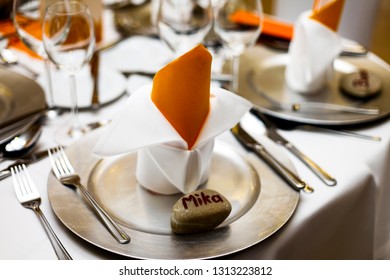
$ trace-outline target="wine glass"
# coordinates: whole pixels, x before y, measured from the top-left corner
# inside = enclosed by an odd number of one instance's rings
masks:
[[[66,146],[78,139],[88,131],[87,127],[81,124],[78,119],[78,111],[76,85],[75,75],[82,67],[90,61],[95,49],[95,36],[93,20],[87,5],[78,1],[58,1],[48,6],[44,17],[43,26],[43,44],[50,60],[58,67],[66,70],[70,79],[71,99],[72,103],[71,112],[74,121],[70,127],[63,127],[58,130],[56,134],[56,140],[61,144]]]
[[[49,0],[14,0],[12,16],[14,26],[17,34],[21,41],[30,49],[43,59],[45,68],[47,86],[48,96],[47,103],[49,110],[48,118],[54,118],[59,112],[54,104],[53,90],[50,67],[50,62],[45,51],[42,40],[42,32],[41,23],[44,12],[44,9]]]
[[[238,93],[239,65],[239,58],[246,49],[253,46],[261,33],[262,26],[263,12],[260,0],[218,0],[214,8],[215,17],[214,28],[215,32],[220,39],[223,46],[228,52],[232,59],[232,70],[233,74],[232,91]]]
[[[160,37],[175,54],[175,57],[177,57],[201,43],[211,28],[213,20],[211,0],[160,0],[157,16],[157,29]]]

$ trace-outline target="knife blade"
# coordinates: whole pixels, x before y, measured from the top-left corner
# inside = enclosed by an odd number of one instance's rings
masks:
[[[272,140],[276,143],[283,146],[300,160],[318,177],[326,184],[329,186],[334,186],[337,184],[337,180],[317,164],[311,159],[294,146],[291,142],[287,140],[277,132],[276,127],[265,115],[256,108],[252,108],[251,113],[260,119],[264,124],[266,128],[266,135]]]
[[[329,103],[318,102],[312,101],[306,101],[298,103],[296,102],[282,102],[276,99],[271,96],[256,84],[254,78],[255,70],[250,70],[246,76],[246,81],[251,90],[258,95],[264,99],[270,105],[270,109],[275,110],[280,110],[290,112],[302,112],[308,109],[308,112],[312,112],[316,110],[323,110],[331,112],[347,113],[351,113],[369,115],[377,115],[381,113],[379,108],[375,107],[371,108],[357,107],[345,105]]]
[[[11,175],[11,168],[21,164],[29,165],[30,164],[35,163],[43,159],[48,156],[48,152],[47,149],[45,149],[32,154],[28,156],[21,159],[16,160],[16,161],[8,166],[4,169],[0,171],[0,180],[6,178]]]
[[[265,149],[265,147],[258,142],[251,136],[241,127],[240,122],[236,126],[231,129],[231,131],[238,141],[248,150],[253,152],[267,163],[285,180],[286,180],[293,189],[299,191],[303,190],[304,191],[310,193],[314,191],[314,189],[308,185],[280,162]]]

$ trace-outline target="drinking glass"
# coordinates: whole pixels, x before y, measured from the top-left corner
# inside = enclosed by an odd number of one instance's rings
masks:
[[[47,7],[43,23],[43,40],[44,46],[50,60],[61,69],[66,69],[70,79],[71,99],[72,103],[71,112],[74,121],[70,127],[64,127],[59,129],[56,135],[56,140],[61,144],[66,146],[78,139],[88,131],[87,127],[81,124],[78,119],[78,108],[75,75],[81,68],[91,60],[95,47],[95,37],[93,20],[88,8],[84,3],[77,1],[57,1]]]
[[[160,0],[157,16],[157,29],[160,37],[175,54],[175,57],[177,57],[201,43],[211,28],[213,20],[211,0]]]
[[[50,117],[56,115],[56,109],[54,104],[53,91],[50,67],[50,63],[42,42],[42,29],[41,25],[45,7],[49,0],[14,0],[13,5],[13,10],[12,14],[13,22],[17,35],[24,44],[43,59],[46,73],[48,97],[47,103],[49,108]]]
[[[253,46],[261,33],[263,14],[262,5],[260,0],[220,0],[216,2],[214,9],[215,17],[214,28],[215,32],[220,39],[223,46],[231,57],[232,59],[232,64],[233,80],[231,89],[234,93],[238,91],[239,67],[239,58],[246,49]]]

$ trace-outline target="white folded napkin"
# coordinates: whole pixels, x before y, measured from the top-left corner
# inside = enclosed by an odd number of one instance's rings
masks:
[[[287,85],[294,91],[305,94],[310,94],[318,92],[326,83],[332,74],[333,64],[334,59],[338,56],[341,51],[341,38],[336,32],[317,21],[310,18],[311,10],[300,15],[294,26],[294,37],[290,44],[288,55],[289,55],[289,61],[286,67],[285,74]]]
[[[187,143],[167,120],[152,101],[150,96],[153,86],[149,84],[139,89],[130,96],[122,111],[117,114],[100,139],[94,149],[94,154],[98,156],[113,156],[138,150],[138,156],[136,176],[142,186],[155,192],[164,194],[183,193],[188,193],[194,190],[207,179],[210,160],[212,153],[215,137],[234,126],[251,107],[251,103],[235,94],[220,88],[211,88],[210,101],[210,111],[194,146],[189,151]]]

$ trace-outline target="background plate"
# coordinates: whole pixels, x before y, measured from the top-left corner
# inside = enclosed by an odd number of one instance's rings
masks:
[[[169,226],[169,219],[172,205],[180,196],[167,196],[152,194],[138,185],[135,179],[136,154],[132,154],[100,160],[91,156],[93,148],[102,130],[97,130],[88,135],[81,141],[67,149],[67,153],[81,176],[83,183],[110,214],[120,223],[132,239],[130,243],[122,245],[116,242],[91,211],[78,193],[61,185],[51,173],[48,180],[48,195],[54,212],[65,225],[78,236],[103,249],[125,256],[146,259],[203,259],[221,256],[242,250],[259,242],[273,234],[287,222],[295,210],[299,199],[299,193],[293,190],[271,170],[259,161],[254,165],[230,146],[217,140],[213,156],[209,180],[203,187],[215,189],[223,194],[232,204],[233,209],[231,214],[219,228],[205,233],[181,236],[172,233]],[[261,192],[260,188],[258,173],[261,179]]]
[[[34,81],[20,74],[6,70],[0,66],[0,127],[4,126],[11,123],[16,120],[45,109],[46,105],[45,97],[43,89]]]
[[[108,68],[101,66],[99,71],[99,100],[101,105],[103,105],[111,102],[122,96],[126,92],[127,79],[118,71],[116,69]],[[54,101],[55,105],[62,108],[71,108],[71,101],[70,86],[69,77],[65,71],[54,71],[51,73],[53,81]],[[93,89],[93,82],[89,67],[85,67],[76,74],[77,98],[79,108],[89,108],[91,104]],[[37,79],[43,88],[47,89],[46,76],[42,75]]]
[[[288,54],[261,46],[257,46],[244,54],[240,60],[240,83],[239,94],[249,100],[263,112],[275,117],[286,120],[312,124],[337,126],[338,125],[352,125],[370,122],[386,117],[390,114],[390,67],[374,55],[370,54],[360,57],[339,57],[334,64],[334,72],[331,80],[323,90],[317,94],[309,96],[302,95],[289,89],[285,82],[284,72],[288,58]],[[342,105],[362,107],[376,107],[380,109],[380,115],[368,115],[349,113],[337,113],[317,110],[301,112],[296,112],[285,110],[273,109],[270,103],[261,96],[250,89],[247,83],[246,78],[247,73],[252,70],[255,71],[254,78],[255,84],[274,99],[280,102],[300,102],[304,101],[323,102]],[[343,94],[339,87],[340,79],[345,75],[350,73],[357,72],[359,68],[364,68],[380,77],[382,81],[382,91],[380,95],[365,102],[350,98]]]

